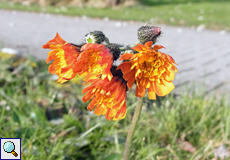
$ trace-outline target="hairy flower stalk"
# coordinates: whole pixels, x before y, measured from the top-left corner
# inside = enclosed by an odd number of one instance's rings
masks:
[[[141,113],[142,103],[142,98],[138,98],[137,106],[136,107],[132,121],[129,129],[126,141],[125,147],[124,156],[123,160],[129,160],[130,151],[132,138],[134,134],[135,130],[137,124]]]

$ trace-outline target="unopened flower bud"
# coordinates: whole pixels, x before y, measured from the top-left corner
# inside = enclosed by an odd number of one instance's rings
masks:
[[[105,46],[110,49],[110,51],[113,55],[113,60],[115,61],[119,58],[121,53],[119,48],[117,44],[113,43],[111,43]]]
[[[95,43],[100,44],[104,42],[106,38],[103,32],[99,31],[92,31],[94,32],[89,32],[89,33],[85,35],[86,39],[86,42],[89,43]]]
[[[140,43],[144,44],[149,41],[152,41],[153,43],[153,45],[156,41],[158,37],[158,35],[159,37],[161,33],[161,29],[160,27],[150,26],[143,26],[139,28],[138,31],[138,39],[140,42]]]

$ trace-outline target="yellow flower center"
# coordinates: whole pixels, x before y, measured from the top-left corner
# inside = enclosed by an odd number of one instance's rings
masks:
[[[120,109],[121,103],[118,103],[120,102],[114,100],[116,94],[112,95],[108,91],[106,94],[106,91],[102,89],[99,88],[93,91],[96,92],[95,97],[96,99],[97,97],[97,105],[98,109],[96,109],[94,113],[98,115],[103,114],[101,115],[105,115],[107,111],[110,108],[111,109],[109,113],[109,116],[112,117],[116,116],[117,111]]]
[[[101,52],[96,52],[98,53],[94,53],[90,58],[89,71],[89,72],[93,74],[101,74],[105,68],[107,66],[105,65],[101,66],[98,62],[98,60],[102,57],[98,54]]]
[[[159,57],[157,54],[153,55],[149,55],[147,52],[146,58],[144,62],[139,64],[139,68],[137,72],[141,72],[139,73],[143,76],[142,77],[150,78],[153,82],[154,81],[160,82],[160,79],[164,79],[163,73],[167,72],[170,69],[172,65],[163,58]]]
[[[97,100],[97,104],[102,106],[104,108],[112,108],[120,103],[118,103],[118,102],[114,100],[115,96],[116,95],[111,95],[110,92],[106,93],[106,91],[102,89],[98,89],[96,90],[97,94],[96,92],[96,97],[101,97]]]

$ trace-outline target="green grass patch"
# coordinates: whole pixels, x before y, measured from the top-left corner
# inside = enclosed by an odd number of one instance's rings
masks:
[[[155,0],[145,0],[137,5],[130,7],[120,7],[115,9],[109,8],[75,7],[68,6],[66,7],[57,7],[51,6],[43,8],[35,4],[28,6],[24,6],[18,3],[8,3],[4,2],[0,3],[0,8],[7,9],[12,9],[30,11],[51,13],[56,14],[60,14],[74,16],[81,16],[85,15],[91,17],[97,17],[101,18],[108,17],[111,19],[124,20],[129,20],[146,22],[171,25],[184,26],[190,27],[192,26],[196,27],[202,24],[206,26],[206,28],[217,30],[230,30],[230,13],[230,8],[229,10],[230,2],[228,1],[216,1],[212,0],[200,1],[195,1],[195,0],[188,2],[184,0],[176,1],[165,0],[161,1]]]
[[[22,142],[22,159],[27,160],[31,159],[64,160],[84,160],[98,159],[103,160],[118,160],[122,159],[125,141],[127,133],[136,104],[136,98],[131,90],[127,95],[127,114],[126,119],[116,122],[106,120],[103,116],[99,117],[86,110],[87,105],[82,102],[82,86],[79,78],[63,84],[56,83],[53,76],[49,74],[47,70],[48,66],[44,61],[39,61],[33,57],[21,58],[14,56],[10,57],[0,53],[0,62],[1,66],[0,71],[0,137],[7,138],[21,138]],[[198,91],[192,93],[188,91],[182,95],[175,97],[171,95],[162,98],[158,101],[148,100],[148,98],[144,98],[143,108],[137,129],[134,135],[131,153],[133,159],[169,159],[167,160],[181,159],[192,160],[196,158],[201,159],[212,159],[214,156],[213,149],[221,144],[225,144],[229,148],[230,130],[230,112],[229,103],[226,96],[207,96]],[[184,144],[191,144],[190,149],[185,149]]]

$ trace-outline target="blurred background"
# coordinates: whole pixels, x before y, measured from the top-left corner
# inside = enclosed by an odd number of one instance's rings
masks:
[[[59,33],[64,40],[78,44],[84,41],[85,34],[91,31],[102,30],[112,43],[131,44],[137,41],[137,30],[140,26],[148,24],[161,27],[163,33],[157,42],[167,48],[161,51],[172,56],[178,64],[178,73],[174,81],[176,88],[171,94],[165,97],[159,97],[155,101],[144,98],[143,108],[140,120],[134,136],[131,157],[136,160],[171,160],[229,159],[230,143],[230,115],[229,95],[230,87],[229,76],[230,62],[230,1],[225,0],[107,0],[0,0],[0,105],[0,138],[22,138],[22,159],[27,159],[102,160],[122,160],[124,146],[127,133],[136,104],[135,92],[132,90],[127,93],[127,115],[125,119],[117,122],[108,121],[103,116],[99,117],[85,109],[89,103],[84,104],[81,99],[83,87],[81,77],[77,77],[69,82],[62,84],[55,82],[57,77],[48,73],[48,66],[45,62],[49,50],[42,49],[42,45]]]

